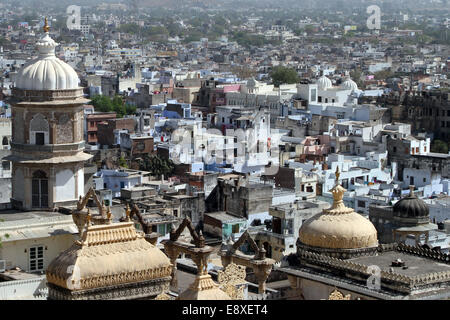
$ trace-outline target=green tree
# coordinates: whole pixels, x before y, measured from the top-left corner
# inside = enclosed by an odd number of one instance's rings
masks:
[[[449,145],[445,142],[441,140],[435,139],[432,144],[431,147],[431,152],[439,153],[443,153],[447,154],[449,150]]]
[[[120,157],[119,162],[119,166],[121,167],[128,168],[127,161],[122,157]]]
[[[382,70],[374,73],[374,79],[379,80],[385,80],[395,75],[394,74],[394,73],[388,69],[384,70]]]
[[[144,170],[150,172],[153,176],[157,176],[159,177],[162,175],[167,176],[173,173],[174,169],[174,165],[172,161],[170,159],[168,160],[162,158],[157,155],[153,155],[151,156],[145,155],[143,160],[140,165],[140,170]]]
[[[121,96],[116,96],[112,99],[107,96],[98,95],[91,98],[91,103],[94,107],[95,111],[102,112],[116,112],[118,118],[122,118],[126,115],[134,114],[136,111],[136,107],[132,105],[125,104]]]
[[[278,87],[282,84],[291,84],[298,83],[299,81],[298,73],[294,69],[281,66],[279,66],[274,68],[270,74],[271,77],[274,85]]]

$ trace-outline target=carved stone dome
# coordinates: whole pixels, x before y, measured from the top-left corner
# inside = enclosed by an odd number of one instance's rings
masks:
[[[429,217],[429,207],[425,202],[414,195],[413,190],[411,190],[410,194],[397,202],[393,207],[393,214],[395,217],[406,218],[418,218]]]
[[[37,42],[36,46],[39,53],[38,57],[27,63],[19,71],[16,77],[15,86],[16,88],[26,90],[54,90],[77,89],[79,86],[79,79],[77,74],[73,68],[69,65],[55,56],[55,48],[58,44],[50,37],[47,31],[44,36]]]
[[[344,81],[341,85],[341,87],[342,89],[355,91],[358,90],[358,86],[357,86],[356,82],[355,82],[348,76],[347,76]]]
[[[299,231],[299,241],[303,244],[312,247],[328,249],[356,249],[371,248],[378,247],[377,232],[374,226],[370,221],[354,211],[354,210],[345,206],[342,200],[345,190],[341,185],[337,185],[331,190],[334,200],[332,207],[323,211],[323,212],[314,216],[303,223]]]
[[[172,265],[168,257],[158,248],[145,240],[144,236],[136,232],[133,221],[120,223],[94,225],[88,226],[81,236],[81,240],[77,241],[68,249],[64,251],[50,263],[46,271],[47,282],[54,287],[60,288],[64,291],[80,291],[105,287],[116,286],[132,283],[162,279],[170,280]]]
[[[325,90],[332,87],[332,83],[331,80],[324,75],[322,75],[317,81],[318,88],[321,90]]]

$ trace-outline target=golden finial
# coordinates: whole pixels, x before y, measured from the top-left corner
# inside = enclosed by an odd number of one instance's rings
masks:
[[[48,33],[50,28],[48,24],[48,20],[46,16],[45,19],[45,20],[43,29],[45,33]]]
[[[340,173],[339,170],[339,166],[337,166],[335,174],[336,178],[336,184],[340,183],[339,182]]]

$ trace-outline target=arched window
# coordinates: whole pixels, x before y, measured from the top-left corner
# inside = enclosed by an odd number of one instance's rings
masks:
[[[32,207],[37,208],[48,208],[48,179],[46,173],[40,170],[33,172],[32,181]]]
[[[8,145],[9,143],[8,139],[5,135],[5,137],[3,137],[2,141],[2,145]]]
[[[30,144],[42,145],[50,143],[49,142],[49,126],[48,122],[45,117],[41,114],[36,114],[30,122]]]

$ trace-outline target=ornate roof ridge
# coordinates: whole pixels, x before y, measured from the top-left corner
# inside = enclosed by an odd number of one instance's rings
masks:
[[[450,264],[450,254],[444,253],[434,250],[417,246],[413,246],[407,245],[403,243],[399,243],[396,247],[395,250],[408,254],[414,255],[439,261],[449,264]]]
[[[94,225],[90,225],[85,232],[81,241],[82,245],[94,246],[113,243],[117,243],[133,241],[139,238],[142,238],[143,236],[137,233],[133,222],[124,222],[120,223],[110,224]]]

